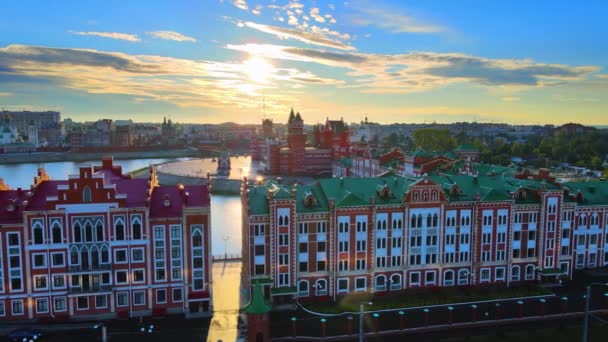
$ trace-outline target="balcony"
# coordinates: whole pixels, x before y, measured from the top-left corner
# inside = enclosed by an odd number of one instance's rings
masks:
[[[103,271],[107,271],[111,270],[111,264],[100,264],[98,265],[89,265],[85,266],[75,265],[70,265],[69,268],[69,272],[72,273],[90,272]]]
[[[110,285],[99,285],[95,286],[72,287],[68,290],[70,295],[86,294],[105,293],[109,293],[112,292],[112,286]]]

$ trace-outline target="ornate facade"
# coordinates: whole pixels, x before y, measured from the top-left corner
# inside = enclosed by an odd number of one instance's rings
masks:
[[[0,180],[0,319],[18,320],[37,319],[103,318],[160,315],[167,313],[208,314],[211,310],[211,280],[209,194],[207,186],[159,186],[154,168],[150,167],[149,179],[134,179],[122,174],[121,166],[114,166],[111,158],[104,158],[101,166],[80,165],[78,175],[70,175],[66,180],[51,180],[41,168],[31,188],[12,190]]]
[[[373,178],[341,178],[323,179],[312,185],[287,186],[275,181],[244,185],[242,191],[243,215],[243,271],[245,284],[265,284],[266,294],[275,297],[296,296],[303,300],[316,297],[333,298],[353,292],[375,291],[379,292],[429,286],[453,286],[503,283],[507,285],[525,282],[558,282],[561,277],[570,278],[575,269],[592,268],[608,265],[608,182],[576,182],[557,184],[541,179],[518,179],[481,165],[467,165],[481,169],[473,172],[439,173],[415,179],[389,173]]]

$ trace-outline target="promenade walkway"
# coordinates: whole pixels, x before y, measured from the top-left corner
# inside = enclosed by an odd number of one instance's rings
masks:
[[[241,260],[229,261],[215,261],[213,264],[213,295],[214,315],[210,324],[207,342],[214,342],[220,341],[224,342],[232,342],[239,341],[238,325],[239,309],[242,305],[243,299],[241,295]]]

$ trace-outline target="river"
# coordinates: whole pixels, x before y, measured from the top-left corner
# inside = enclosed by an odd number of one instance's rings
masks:
[[[239,196],[232,196],[212,195],[211,201],[212,255],[240,255],[241,251],[241,204]],[[0,177],[12,188],[18,188],[29,189],[32,183],[38,167],[43,167],[52,179],[67,179],[68,174],[78,174],[78,165],[84,162],[55,162],[42,164],[32,163],[0,165]],[[138,159],[136,160],[115,160],[113,164],[122,166],[124,173],[145,167],[151,163],[158,164],[182,159]],[[98,165],[102,163],[99,161],[86,162]],[[241,157],[241,162],[245,159]]]

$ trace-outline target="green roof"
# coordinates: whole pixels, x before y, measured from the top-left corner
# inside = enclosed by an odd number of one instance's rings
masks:
[[[279,287],[271,288],[271,294],[274,295],[294,294],[297,292],[297,287],[295,286],[291,286],[293,287]]]
[[[271,308],[265,301],[263,292],[261,284],[255,284],[253,287],[251,300],[243,310],[245,313],[256,314],[261,314],[269,312]]]
[[[352,167],[352,159],[347,157],[343,157],[345,158],[338,159],[336,162],[343,165],[344,166],[348,167]]]
[[[455,149],[458,151],[471,151],[478,150],[474,145],[469,143],[464,143],[466,144],[461,144],[460,146]]]
[[[579,191],[582,193],[583,197],[582,201],[577,204],[582,206],[601,205],[608,205],[608,182],[598,181],[582,181],[578,182],[566,182],[562,185],[569,190],[569,195],[575,197]]]
[[[251,280],[252,284],[252,285],[259,284],[263,285],[264,284],[272,284],[272,278],[268,277],[263,277],[265,278],[254,278]]]

